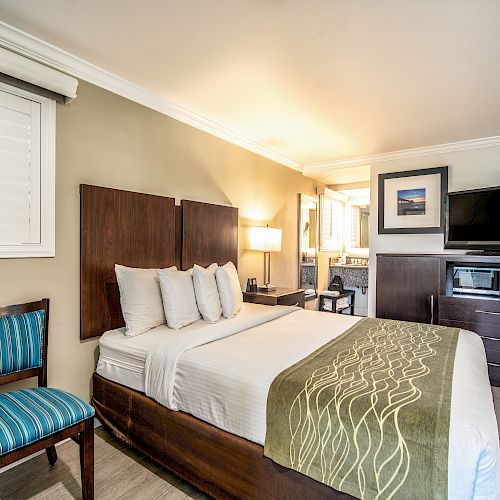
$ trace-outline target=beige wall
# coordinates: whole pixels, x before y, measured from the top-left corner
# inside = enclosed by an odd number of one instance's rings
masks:
[[[375,316],[376,278],[376,254],[385,252],[418,253],[444,253],[444,234],[388,234],[378,235],[378,175],[382,173],[445,166],[449,167],[448,191],[456,191],[500,185],[500,147],[489,147],[491,148],[476,149],[395,161],[385,162],[374,165],[371,169],[370,210],[370,262],[369,285],[369,306],[368,315]],[[447,249],[446,253],[454,253]]]
[[[50,385],[65,389],[87,399],[89,395],[91,375],[95,366],[98,345],[96,340],[79,342],[79,183],[86,183],[175,197],[235,206],[239,208],[240,222],[240,243],[239,274],[243,284],[248,276],[256,276],[261,282],[263,273],[263,258],[261,253],[246,251],[246,225],[270,223],[283,228],[283,252],[272,256],[273,283],[282,286],[297,286],[297,192],[314,193],[318,183],[287,168],[99,88],[81,81],[77,100],[57,107],[56,200],[56,257],[44,259],[0,259],[0,304],[6,305],[49,297],[51,301],[48,380]]]

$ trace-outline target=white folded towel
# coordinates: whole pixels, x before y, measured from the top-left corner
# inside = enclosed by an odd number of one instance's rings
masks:
[[[333,300],[330,298],[325,298],[323,302],[323,311],[328,311],[332,312],[333,308]]]
[[[345,308],[349,306],[349,301],[347,297],[345,297],[337,300],[336,306],[336,310],[338,311]]]

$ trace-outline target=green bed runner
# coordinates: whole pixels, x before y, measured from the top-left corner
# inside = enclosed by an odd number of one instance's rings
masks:
[[[346,332],[278,375],[271,385],[267,405],[267,430],[264,454],[275,462],[309,476],[338,490],[362,499],[447,499],[449,424],[453,367],[459,329],[433,325],[369,318],[361,320]]]

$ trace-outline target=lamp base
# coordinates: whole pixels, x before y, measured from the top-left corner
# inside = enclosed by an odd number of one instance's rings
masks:
[[[272,286],[268,284],[264,286],[259,286],[258,289],[259,292],[267,292],[276,291],[277,287],[276,286]]]

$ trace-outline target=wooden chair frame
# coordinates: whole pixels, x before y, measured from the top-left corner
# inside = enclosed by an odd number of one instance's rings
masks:
[[[93,500],[94,496],[94,433],[93,416],[70,427],[64,429],[34,443],[12,451],[0,457],[0,467],[3,467],[41,450],[45,449],[50,464],[54,465],[57,460],[57,455],[55,444],[70,437],[79,444],[82,488],[82,495],[84,500]],[[42,366],[0,376],[0,385],[4,385],[15,381],[33,377],[38,377],[38,387],[47,387],[47,359],[48,337],[49,305],[49,299],[43,299],[40,301],[23,304],[0,307],[0,317],[10,316],[39,310],[43,310],[45,314],[44,319],[42,353]]]

